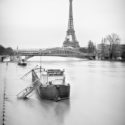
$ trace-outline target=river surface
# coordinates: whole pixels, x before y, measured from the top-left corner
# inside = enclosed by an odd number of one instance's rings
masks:
[[[125,63],[119,62],[97,61],[90,61],[79,59],[55,57],[42,57],[42,66],[45,68],[58,68],[65,69],[66,81],[70,83],[71,87],[70,98],[71,99],[58,102],[49,101],[45,100],[40,100],[36,92],[34,92],[30,98],[26,100],[20,100],[15,97],[20,91],[26,87],[31,84],[31,76],[30,76],[24,80],[20,79],[23,75],[34,67],[39,63],[36,58],[30,59],[27,66],[25,67],[18,66],[16,63],[0,63],[0,125],[2,125],[3,109],[3,101],[4,87],[5,89],[6,99],[4,100],[5,104],[5,125],[125,125]]]

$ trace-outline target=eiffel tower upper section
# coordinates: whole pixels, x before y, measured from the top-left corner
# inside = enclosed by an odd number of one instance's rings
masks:
[[[73,8],[72,4],[73,0],[69,0],[69,16],[68,25],[68,29],[66,35],[65,41],[63,43],[63,47],[67,47],[78,48],[80,47],[78,42],[76,38],[74,27],[73,22]]]

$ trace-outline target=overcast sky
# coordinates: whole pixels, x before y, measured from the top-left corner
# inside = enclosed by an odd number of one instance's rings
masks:
[[[18,45],[19,48],[40,48],[57,47],[61,47],[63,42],[65,39],[68,22],[69,0],[0,0],[0,43],[6,47],[10,46],[15,49]],[[120,37],[122,43],[125,43],[125,0],[73,0],[73,7],[74,25],[76,33],[77,40],[79,41],[80,46],[86,46],[89,40],[92,40],[95,44],[100,43],[101,39],[107,35],[113,33],[117,33]]]

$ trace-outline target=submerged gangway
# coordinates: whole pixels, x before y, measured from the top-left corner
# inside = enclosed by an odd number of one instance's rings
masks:
[[[38,85],[39,84],[35,84],[31,85],[27,87],[17,94],[17,98],[21,98],[19,99],[23,98],[21,99],[26,98],[34,91],[32,90],[35,90]],[[40,79],[37,79],[34,83],[38,81]]]
[[[30,71],[23,76],[22,78],[26,76],[31,72],[33,73],[31,74],[35,77],[37,77],[37,78],[34,82],[33,81],[31,85],[27,87],[17,94],[17,98],[22,99],[24,99],[30,96],[30,95],[33,91],[34,90],[36,89],[39,84],[38,84],[40,80],[36,75],[34,71],[35,70],[37,70],[40,69],[41,72],[41,68],[42,67],[38,68],[35,69],[35,68]]]

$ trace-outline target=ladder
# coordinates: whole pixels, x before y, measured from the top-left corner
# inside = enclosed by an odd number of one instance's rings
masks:
[[[33,91],[34,90],[35,90],[38,85],[39,84],[33,84],[27,87],[17,94],[17,98],[20,99],[26,99]],[[40,79],[36,79],[36,81],[34,81],[34,83],[38,81]]]
[[[34,70],[38,70],[40,68],[35,68],[31,70],[22,77],[21,79],[25,77],[31,72],[32,72],[32,84],[24,89],[20,92],[17,94],[17,98],[22,99],[24,99],[28,97],[33,91],[34,90],[38,87],[37,86],[41,85],[38,83],[40,83],[40,79],[39,78],[36,74]],[[37,66],[36,65],[36,67],[37,67]],[[41,68],[40,69],[41,71]]]

